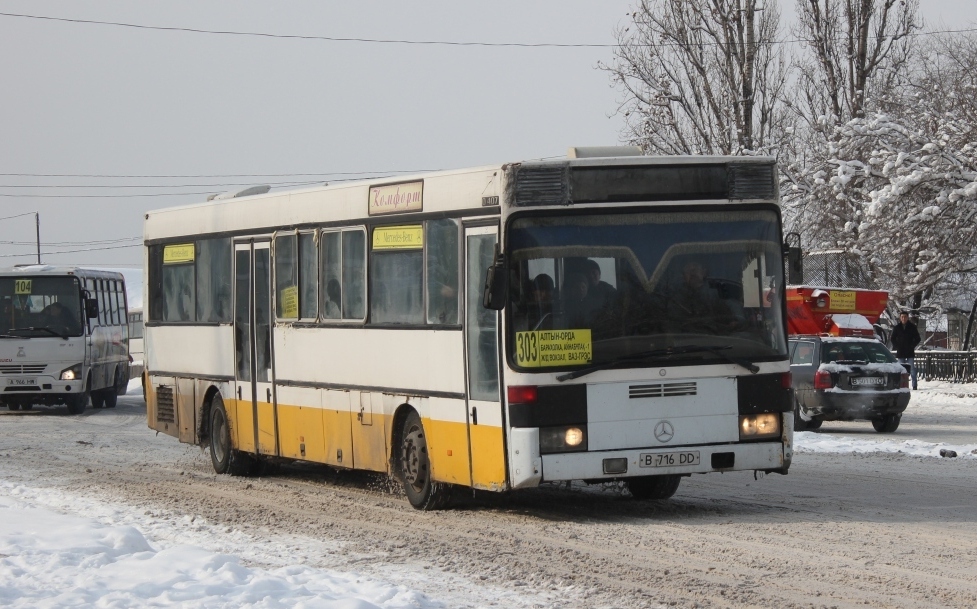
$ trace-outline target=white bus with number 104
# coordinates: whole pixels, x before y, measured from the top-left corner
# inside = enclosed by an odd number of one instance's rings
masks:
[[[559,481],[624,482],[636,498],[667,498],[687,475],[742,470],[787,473],[792,457],[792,406],[786,335],[781,223],[775,162],[768,158],[615,156],[586,158],[577,151],[564,159],[513,163],[230,198],[148,213],[146,222],[145,347],[148,426],[189,443],[208,445],[217,472],[249,475],[262,460],[293,459],[388,473],[402,481],[409,502],[420,510],[444,507],[457,487],[504,491]]]
[[[71,267],[39,265],[28,265],[0,270],[0,403],[11,410],[30,409],[35,405],[65,405],[71,414],[81,414],[89,403],[96,407],[113,407],[127,386],[129,370],[128,336],[124,279],[120,273]]]

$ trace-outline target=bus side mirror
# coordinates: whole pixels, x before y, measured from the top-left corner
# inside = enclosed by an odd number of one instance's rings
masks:
[[[93,298],[86,298],[85,301],[85,307],[87,318],[90,319],[97,318],[99,314],[99,308],[97,299]]]
[[[496,264],[489,267],[486,272],[482,303],[485,308],[498,311],[504,309],[507,292],[507,283],[503,265]]]

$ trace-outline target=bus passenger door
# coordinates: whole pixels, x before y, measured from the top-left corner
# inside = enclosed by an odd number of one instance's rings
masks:
[[[239,449],[259,454],[278,455],[277,424],[272,387],[271,333],[272,329],[270,240],[235,244],[235,320],[234,325],[236,368],[235,394],[236,406],[231,425],[234,442]]]
[[[498,230],[497,225],[465,228],[465,342],[467,379],[468,427],[472,484],[476,489],[504,489],[506,478],[504,435],[500,386],[497,319],[499,314],[482,306],[483,285],[487,268],[492,264]]]

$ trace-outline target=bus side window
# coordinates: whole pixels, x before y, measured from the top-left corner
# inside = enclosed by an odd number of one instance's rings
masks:
[[[427,322],[433,324],[458,324],[459,244],[459,229],[456,220],[431,220],[426,223],[425,253],[427,276],[427,297],[428,301]]]
[[[232,322],[231,298],[232,248],[230,238],[202,239],[196,242],[197,255],[195,260],[196,270],[196,320],[200,322]]]
[[[363,229],[343,231],[343,319],[363,320],[366,316],[366,234]]]
[[[315,319],[317,315],[317,273],[318,275],[316,248],[314,237],[314,233],[299,233],[298,240],[299,294],[299,318],[304,319]]]
[[[298,272],[296,246],[298,237],[294,234],[288,234],[275,237],[275,288],[277,317],[283,319],[297,319],[299,315]]]

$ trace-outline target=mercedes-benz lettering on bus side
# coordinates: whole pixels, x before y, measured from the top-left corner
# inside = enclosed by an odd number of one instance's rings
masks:
[[[66,404],[69,413],[80,414],[90,402],[96,407],[116,405],[117,395],[124,393],[128,381],[129,365],[125,286],[121,273],[70,267],[30,265],[0,270],[0,403],[11,410],[30,409],[36,404]]]
[[[765,158],[616,156],[587,158],[576,153],[562,160],[526,162],[256,195],[149,213],[145,227],[147,277],[146,364],[149,426],[187,442],[209,446],[215,471],[246,474],[263,458],[288,458],[390,473],[402,480],[409,501],[421,510],[443,507],[455,486],[501,491],[566,480],[625,481],[636,498],[668,498],[690,474],[744,470],[786,473],[791,463],[793,425],[785,322],[781,222],[774,160]]]

